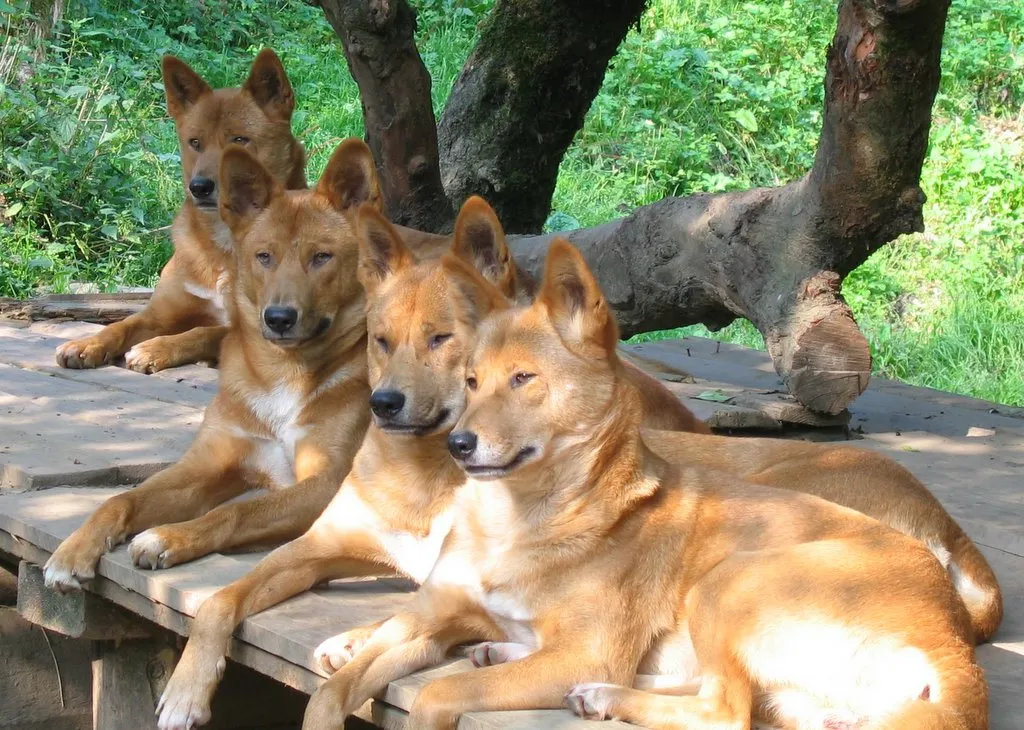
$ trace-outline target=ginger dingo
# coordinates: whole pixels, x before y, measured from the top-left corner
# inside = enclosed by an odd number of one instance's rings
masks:
[[[136,532],[129,551],[135,563],[144,567],[168,567],[218,550],[290,539],[306,531],[329,500],[349,468],[368,423],[364,294],[356,276],[358,250],[355,215],[364,200],[380,200],[375,169],[368,146],[354,138],[339,145],[315,189],[288,192],[254,156],[237,146],[223,153],[219,206],[236,244],[231,326],[221,352],[220,389],[208,409],[195,440],[178,463],[150,477],[137,488],[109,499],[53,553],[44,570],[47,583],[65,589],[77,587],[92,576],[101,554]],[[269,488],[268,493],[247,501],[222,504],[256,486]]]
[[[251,150],[270,174],[288,189],[305,189],[304,149],[291,133],[291,119],[296,100],[281,62],[272,50],[265,49],[258,55],[242,88],[213,89],[182,60],[168,55],[163,58],[163,75],[168,112],[174,121],[179,139],[186,199],[170,230],[174,252],[162,271],[151,300],[143,311],[110,325],[95,335],[62,344],[56,351],[57,364],[69,368],[95,368],[109,363],[123,355],[129,368],[146,373],[200,361],[215,361],[227,327],[232,266],[231,231],[218,214],[217,175],[222,155],[229,145],[242,145]]]
[[[987,685],[974,657],[972,620],[951,579],[955,545],[927,545],[850,509],[808,494],[762,486],[717,468],[750,460],[765,482],[778,477],[795,489],[824,479],[875,491],[874,505],[894,500],[887,488],[918,492],[917,481],[893,479],[902,471],[884,457],[843,447],[802,444],[766,465],[761,461],[779,442],[723,439],[680,433],[642,431],[642,398],[626,377],[616,351],[617,327],[598,286],[576,248],[557,240],[549,252],[544,282],[534,305],[495,314],[483,323],[467,372],[467,407],[448,439],[451,452],[470,479],[456,494],[452,528],[438,560],[410,607],[375,629],[358,652],[315,693],[306,710],[305,730],[341,728],[345,717],[400,676],[440,660],[453,645],[473,640],[489,642],[473,651],[477,664],[503,663],[433,681],[421,689],[408,723],[418,729],[453,728],[464,712],[560,707],[564,701],[585,717],[613,717],[658,728],[747,728],[755,718],[790,728],[857,727],[983,730],[987,727]],[[629,688],[638,674],[650,675],[693,696],[665,697]],[[980,593],[986,574],[969,562],[956,566]],[[866,470],[882,484],[860,479],[863,464],[877,460],[886,467]],[[901,527],[920,527],[926,517],[913,515]]]

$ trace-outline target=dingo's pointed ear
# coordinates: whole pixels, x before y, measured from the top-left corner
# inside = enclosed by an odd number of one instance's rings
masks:
[[[597,346],[607,353],[614,352],[618,339],[617,323],[609,308],[607,301],[598,283],[579,250],[565,239],[556,238],[551,244],[547,254],[543,283],[537,298],[538,305],[545,307],[552,322],[562,338],[570,346]]]
[[[249,76],[243,87],[270,118],[283,121],[290,120],[295,107],[295,96],[280,59],[272,49],[263,49],[257,56],[251,68]]]
[[[360,232],[358,278],[366,291],[370,292],[390,277],[414,263],[413,256],[405,245],[392,225],[372,204],[366,203],[359,208],[359,228]]]
[[[499,288],[507,298],[514,298],[517,292],[516,268],[501,225],[493,208],[480,196],[472,196],[463,204],[455,224],[452,254],[472,266],[490,282]]]
[[[379,211],[383,209],[383,201],[374,161],[369,147],[359,138],[350,138],[343,141],[332,155],[327,166],[316,187],[316,191],[328,198],[333,208],[341,212],[367,204]]]
[[[454,287],[457,294],[461,296],[466,304],[462,311],[473,327],[493,311],[506,309],[510,306],[505,294],[489,281],[472,265],[451,254],[444,254],[441,259],[441,265],[447,279]]]
[[[219,183],[220,187],[219,208],[221,217],[232,230],[250,223],[255,216],[268,207],[273,197],[281,192],[280,185],[255,157],[242,147],[232,145],[227,148],[222,156],[219,171]]]
[[[193,70],[183,61],[172,55],[164,55],[162,63],[162,69],[168,112],[172,118],[177,119],[186,112],[188,108],[204,95],[212,92],[212,88]]]

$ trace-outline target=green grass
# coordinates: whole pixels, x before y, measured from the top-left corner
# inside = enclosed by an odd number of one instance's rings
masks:
[[[104,287],[152,283],[170,249],[164,231],[182,197],[174,130],[164,112],[158,60],[165,51],[182,56],[217,86],[242,80],[257,49],[270,44],[282,55],[300,101],[293,128],[312,152],[310,178],[316,178],[338,138],[363,133],[360,103],[336,39],[320,12],[300,1],[84,0],[77,4],[30,75],[23,71],[33,49],[16,44],[26,21],[26,0],[0,0],[8,40],[0,54],[0,296],[28,296],[44,288],[63,292],[74,281],[93,281]],[[1024,5],[1017,0],[957,0],[946,33],[943,73],[924,176],[927,233],[905,237],[880,251],[848,278],[844,290],[874,348],[876,370],[887,377],[1024,406],[1024,107]],[[631,32],[561,169],[550,228],[596,224],[664,196],[783,183],[805,172],[812,160],[820,122],[824,52],[835,27],[835,3],[830,0],[778,0],[769,4],[731,0],[653,0],[638,30]],[[476,27],[490,0],[419,0],[421,52],[434,80],[434,103],[439,112],[473,42]],[[756,330],[741,321],[712,336],[752,346],[763,346]],[[705,331],[700,327],[642,336],[653,338]]]

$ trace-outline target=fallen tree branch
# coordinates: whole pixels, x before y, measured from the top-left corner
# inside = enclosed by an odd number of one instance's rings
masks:
[[[700,323],[717,330],[739,317],[747,317],[763,335],[776,369],[796,398],[811,409],[825,413],[840,413],[867,387],[871,366],[870,349],[840,293],[841,279],[874,251],[900,234],[923,230],[924,195],[918,184],[926,150],[931,111],[939,80],[939,60],[948,0],[842,0],[836,34],[828,52],[824,122],[815,162],[808,175],[785,186],[732,193],[666,199],[638,209],[626,218],[568,234],[595,269],[626,336],[640,332]],[[517,238],[512,245],[518,262],[537,275],[551,235]]]
[[[0,298],[0,317],[16,320],[34,321],[59,319],[73,321],[81,321],[102,324],[110,324],[142,310],[148,303],[151,295],[148,291],[110,294],[46,295],[26,300]]]

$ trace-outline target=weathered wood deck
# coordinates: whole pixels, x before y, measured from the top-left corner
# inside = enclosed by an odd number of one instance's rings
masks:
[[[106,497],[174,460],[188,443],[215,388],[216,371],[191,366],[147,377],[117,367],[85,372],[61,370],[54,364],[53,349],[60,340],[96,328],[92,325],[37,324],[28,329],[0,328],[0,560],[41,564],[58,545]],[[1024,411],[877,379],[851,411],[850,423],[862,445],[888,453],[920,475],[980,546],[1002,581],[1008,612],[996,640],[978,651],[990,678],[994,730],[1024,727],[1024,490]],[[786,398],[765,354],[695,339],[628,347],[640,365],[663,378],[698,414],[723,427],[772,431],[812,424],[822,428],[812,436],[834,438],[844,418],[820,421]],[[238,631],[230,650],[231,658],[306,694],[324,681],[312,671],[312,649],[326,637],[390,614],[408,597],[409,585],[401,580],[338,581],[248,619]],[[261,554],[215,555],[168,570],[151,572],[134,569],[122,547],[100,560],[99,577],[89,590],[103,599],[175,635],[187,636],[191,617],[205,597],[248,570]],[[470,668],[461,660],[392,684],[373,710],[376,723],[398,728],[419,687],[433,675]],[[478,714],[464,718],[459,728],[593,728],[563,711],[542,712]]]

